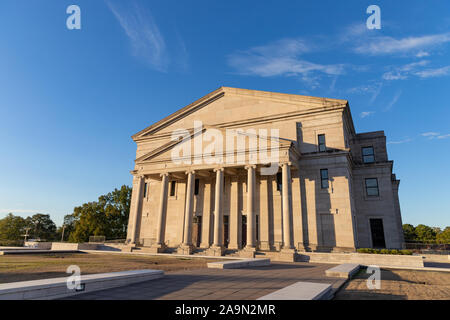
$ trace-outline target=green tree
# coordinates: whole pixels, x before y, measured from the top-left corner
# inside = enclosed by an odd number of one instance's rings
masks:
[[[0,239],[5,240],[20,240],[24,238],[23,236],[25,233],[25,229],[27,225],[25,219],[19,216],[16,216],[11,213],[9,213],[6,217],[0,220]]]
[[[48,241],[55,240],[56,236],[56,227],[55,223],[51,220],[50,215],[46,214],[41,214],[39,213],[26,218],[26,222],[27,226],[31,228],[30,233],[34,239],[39,239]]]
[[[403,230],[405,241],[412,241],[416,240],[415,228],[413,225],[409,224],[404,224],[403,226]]]
[[[421,224],[419,224],[415,229],[415,233],[418,241],[427,242],[436,240],[436,235],[435,231],[431,227]]]
[[[64,216],[63,225],[57,229],[56,236],[56,238],[59,242],[60,240],[64,241],[68,241],[70,235],[75,229],[76,218],[73,214],[69,214]]]
[[[436,239],[438,243],[441,243],[450,244],[450,227],[446,227],[445,229],[438,234],[437,233]]]
[[[74,228],[69,237],[69,242],[81,242],[88,241],[89,236],[104,236],[108,239],[122,239],[126,237],[128,219],[131,197],[131,188],[124,185],[120,189],[116,189],[108,194],[100,196],[97,202],[90,202],[74,208],[73,219],[74,217]]]

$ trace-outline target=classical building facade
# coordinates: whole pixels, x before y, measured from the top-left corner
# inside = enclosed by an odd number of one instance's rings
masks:
[[[356,133],[347,100],[342,100],[221,87],[131,137],[138,144],[133,177],[133,187],[127,237],[128,243],[156,252],[175,250],[184,254],[204,251],[208,254],[219,255],[229,252],[238,252],[243,255],[253,255],[255,250],[277,252],[290,256],[296,251],[353,251],[357,248],[377,247],[382,248],[401,248],[404,243],[398,193],[399,181],[392,172],[393,162],[388,159],[384,131]]]

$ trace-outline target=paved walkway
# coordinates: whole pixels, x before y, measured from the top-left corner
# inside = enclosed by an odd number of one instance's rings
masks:
[[[163,278],[117,288],[74,296],[66,299],[109,300],[135,300],[139,299],[150,300],[158,299],[167,300],[253,300],[280,289],[299,281],[315,282],[332,284],[333,290],[338,288],[346,281],[342,279],[325,277],[325,271],[335,265],[325,264],[303,263],[272,263],[272,266],[246,268],[242,269],[200,269],[172,272],[168,272]]]

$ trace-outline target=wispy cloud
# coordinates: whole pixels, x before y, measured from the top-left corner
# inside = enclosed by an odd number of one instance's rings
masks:
[[[429,139],[445,139],[450,137],[450,134],[441,134],[437,132],[424,132],[426,133],[422,133],[421,136],[426,137]]]
[[[412,141],[414,140],[410,138],[406,138],[406,139],[395,141],[388,141],[387,144],[402,144],[407,143]]]
[[[163,72],[167,71],[169,60],[166,50],[166,43],[150,11],[142,6],[138,5],[136,1],[128,1],[126,6],[119,2],[110,0],[104,0],[120,24],[130,41],[134,55],[142,60],[154,69]]]
[[[236,52],[228,56],[228,64],[235,69],[239,74],[246,75],[254,75],[263,77],[280,76],[299,76],[304,81],[312,85],[316,85],[318,76],[323,75],[336,76],[344,73],[345,66],[342,64],[320,64],[308,61],[301,56],[308,52],[310,52],[316,49],[313,44],[308,43],[301,39],[283,39],[261,46],[254,47],[243,51]]]
[[[375,113],[374,111],[363,111],[365,112],[361,112],[360,115],[361,118],[365,118]]]
[[[410,63],[402,66],[396,67],[391,71],[384,73],[382,77],[385,80],[402,80],[406,79],[412,74],[416,74],[418,68],[423,67],[429,64],[429,60],[422,60],[422,61]]]
[[[385,109],[385,111],[388,111],[389,110],[396,104],[400,97],[402,93],[402,90],[398,90],[400,91],[397,91],[393,98],[388,104]]]
[[[354,47],[354,51],[361,54],[380,55],[398,53],[404,53],[413,51],[417,51],[416,55],[420,55],[420,52],[424,53],[424,49],[436,47],[436,46],[450,42],[450,33],[443,33],[441,34],[437,34],[414,37],[407,37],[398,39],[386,36],[372,37],[371,36],[370,41],[362,41]]]
[[[450,75],[450,66],[446,66],[446,67],[437,68],[433,69],[427,69],[420,71],[419,71],[414,74],[422,78],[427,78],[445,76]]]

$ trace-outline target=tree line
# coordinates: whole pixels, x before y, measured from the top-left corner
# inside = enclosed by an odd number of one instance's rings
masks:
[[[48,214],[43,214],[39,213],[25,218],[11,214],[0,220],[0,245],[19,245],[24,239],[26,234],[28,239],[39,239],[42,241],[55,241],[84,242],[88,241],[90,236],[104,236],[108,239],[125,239],[126,236],[132,189],[128,186],[124,185],[122,187],[99,197],[97,201],[86,203],[74,208],[73,213],[66,215],[62,226],[57,227]]]
[[[420,224],[415,227],[410,224],[404,224],[403,229],[404,237],[406,242],[414,242],[431,243],[435,243],[450,244],[450,227],[447,227],[443,230],[437,227],[431,227],[421,224]]]

